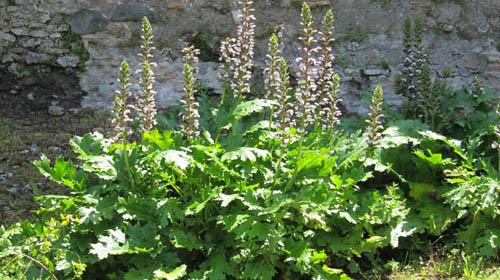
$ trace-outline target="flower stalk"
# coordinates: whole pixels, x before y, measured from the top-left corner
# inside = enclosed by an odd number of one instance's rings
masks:
[[[339,77],[336,73],[335,76],[333,67],[335,57],[332,52],[332,47],[334,42],[333,33],[333,23],[334,17],[332,11],[328,10],[324,17],[322,24],[322,29],[319,33],[320,37],[321,51],[318,61],[318,66],[319,66],[317,83],[318,87],[319,95],[318,105],[316,109],[316,115],[321,117],[316,123],[316,129],[320,125],[325,130],[335,125],[339,122],[340,112],[338,108],[338,103],[341,101],[338,96],[340,81]]]
[[[133,106],[129,104],[131,94],[129,90],[130,85],[130,69],[128,64],[126,60],[123,60],[120,67],[120,74],[118,79],[119,85],[119,89],[115,93],[115,97],[113,109],[112,113],[113,117],[111,121],[112,126],[114,131],[113,136],[115,143],[120,143],[120,142],[126,146],[127,144],[127,135],[131,134],[132,131],[131,128],[132,119],[130,117],[131,109],[133,109]]]
[[[142,41],[141,48],[142,52],[139,54],[143,59],[142,67],[136,72],[141,74],[141,78],[139,84],[142,89],[137,98],[137,107],[139,122],[139,128],[141,132],[150,132],[157,122],[155,118],[157,112],[156,110],[155,99],[156,91],[153,90],[153,85],[155,80],[152,68],[156,66],[156,63],[150,61],[153,57],[152,52],[154,49],[153,42],[152,27],[146,16],[143,20],[142,37],[141,35]]]
[[[369,146],[373,147],[375,141],[379,140],[382,136],[381,131],[383,128],[382,124],[382,120],[384,116],[382,111],[383,101],[383,91],[381,87],[377,86],[373,93],[372,100],[372,104],[370,107],[370,112],[366,121],[367,125],[368,125],[367,130],[364,135],[367,139]]]
[[[303,2],[301,17],[302,18],[301,23],[303,30],[303,36],[299,38],[302,42],[303,46],[299,48],[303,56],[296,59],[299,64],[298,83],[298,88],[296,93],[297,103],[295,110],[297,117],[300,121],[299,126],[296,128],[303,134],[306,126],[315,122],[315,112],[318,105],[317,102],[316,89],[317,89],[315,80],[317,73],[315,66],[317,66],[317,61],[313,55],[318,52],[319,49],[313,46],[317,41],[315,38],[316,31],[313,27],[312,15],[309,7],[306,2]]]
[[[236,40],[232,47],[235,55],[232,60],[235,66],[234,76],[234,80],[232,84],[233,91],[238,99],[239,100],[243,100],[246,94],[250,93],[250,86],[251,72],[253,65],[252,60],[253,60],[255,40],[255,17],[253,14],[254,10],[252,7],[253,1],[249,0],[243,0],[238,3],[241,5],[241,18],[242,20],[238,27]]]
[[[196,79],[196,75],[198,71],[197,65],[198,61],[199,50],[194,48],[194,45],[183,49],[185,63],[183,72],[184,76],[184,93],[183,97],[180,101],[183,106],[185,111],[180,114],[183,123],[181,125],[182,131],[189,142],[199,135],[199,114],[198,110],[199,104],[195,99],[196,91],[195,85]]]

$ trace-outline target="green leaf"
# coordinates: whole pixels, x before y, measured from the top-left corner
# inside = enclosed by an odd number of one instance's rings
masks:
[[[253,125],[247,129],[245,131],[243,135],[247,135],[255,132],[259,130],[266,129],[268,129],[270,126],[270,124],[268,120],[262,120]]]
[[[135,250],[146,251],[151,250],[158,246],[159,241],[157,237],[158,232],[157,228],[153,223],[149,222],[143,226],[139,223],[133,224],[135,225],[130,225],[126,232],[128,239],[129,247]]]
[[[147,156],[151,158],[156,162],[159,163],[163,161],[167,164],[170,164],[182,170],[184,170],[189,166],[191,165],[193,161],[192,157],[185,152],[186,151],[170,150],[164,150],[166,151],[160,150],[162,151],[157,151],[153,152],[150,156]]]
[[[348,280],[353,280],[345,274],[344,274],[342,269],[334,269],[329,267],[325,265],[323,265],[322,268],[323,271],[327,273],[327,274],[332,276],[336,276],[340,275],[340,278],[335,278],[333,279]]]
[[[86,187],[85,183],[88,177],[80,171],[78,173],[76,168],[71,161],[65,161],[62,155],[57,158],[53,167],[52,167],[49,159],[43,154],[40,161],[34,161],[34,165],[38,168],[41,174],[49,178],[55,182],[66,186],[72,189],[78,191],[83,191]]]
[[[264,108],[268,108],[272,106],[278,104],[274,101],[265,99],[254,99],[254,100],[243,102],[237,105],[233,111],[232,112],[232,117],[237,120],[250,115],[257,112],[261,112]]]
[[[83,165],[83,169],[88,172],[92,173],[105,180],[114,180],[117,176],[117,172],[114,166],[113,156],[108,155],[102,155],[98,156],[88,156],[86,160]]]
[[[145,132],[142,139],[144,145],[148,145],[149,143],[153,143],[159,148],[162,150],[169,150],[174,142],[174,140],[172,137],[173,131],[169,130],[164,131],[162,136],[159,132],[158,129],[155,129],[150,132]]]
[[[234,276],[234,272],[235,268],[227,261],[225,253],[225,249],[220,248],[215,250],[211,253],[206,262],[209,268],[205,273],[205,277],[208,279],[212,279],[216,280],[220,279],[223,280],[228,278],[225,276]]]
[[[151,262],[150,258],[144,258],[144,256],[140,256],[144,259],[149,262],[144,264],[139,262],[137,262],[134,258],[132,261],[137,268],[133,267],[123,276],[124,280],[149,280],[153,278],[153,271],[157,269],[159,267],[156,264]]]
[[[226,207],[233,201],[239,198],[239,194],[225,195],[227,194],[221,193],[219,194],[219,198],[221,201],[221,207]]]
[[[418,208],[420,212],[419,215],[420,217],[425,219],[427,223],[427,228],[431,234],[438,235],[448,228],[451,223],[456,220],[457,214],[448,207],[441,203],[437,202],[433,199],[430,199],[426,202],[421,204]]]
[[[179,279],[185,276],[186,274],[187,266],[185,265],[181,265],[170,272],[168,273],[163,272],[162,270],[158,270],[154,271],[155,278],[157,279],[161,279],[174,280]]]
[[[303,170],[306,170],[314,168],[321,166],[321,164],[325,158],[325,154],[319,154],[318,152],[314,151],[305,151],[303,157],[300,158],[297,162],[297,171],[299,172]]]
[[[169,236],[173,239],[172,241],[173,245],[178,248],[185,248],[189,251],[193,250],[194,249],[198,249],[203,248],[203,244],[196,234],[190,231],[188,231],[178,228],[174,228],[170,231]]]
[[[403,223],[399,223],[396,227],[391,230],[390,237],[390,243],[393,248],[397,248],[399,245],[399,238],[401,237],[405,237],[409,236],[415,232],[416,228],[414,227],[410,229],[404,229],[409,227],[409,224],[406,222],[401,222]]]
[[[482,256],[489,257],[493,258],[498,256],[499,251],[500,247],[500,229],[485,229],[480,237],[476,239],[477,245],[479,249],[479,254]]]
[[[79,158],[84,159],[90,156],[96,156],[102,154],[104,147],[111,144],[109,140],[105,139],[103,135],[98,132],[93,132],[95,133],[88,134],[83,137],[79,137],[77,136],[70,140],[70,143],[74,151],[75,152],[80,155]]]
[[[96,255],[101,260],[106,258],[110,255],[118,255],[130,253],[134,253],[130,249],[128,243],[126,242],[125,235],[119,228],[115,230],[108,230],[109,235],[102,235],[98,238],[99,242],[94,244],[90,244],[92,249],[89,252]]]
[[[221,159],[222,161],[226,161],[230,160],[233,161],[238,159],[244,161],[256,162],[257,158],[266,159],[270,156],[270,153],[266,150],[250,147],[241,147],[237,149],[238,150],[227,152],[222,155]]]
[[[415,200],[420,201],[425,203],[428,199],[433,199],[433,196],[436,195],[437,191],[435,186],[431,184],[423,183],[421,183],[409,182],[410,186],[410,191],[409,193],[410,197],[414,198]]]
[[[234,215],[227,215],[222,217],[223,222],[225,226],[224,228],[228,231],[231,232],[235,230],[238,226],[246,222],[251,216],[252,215],[246,214],[238,214]]]
[[[255,262],[250,262],[245,265],[245,274],[252,277],[254,279],[272,280],[276,272],[275,268],[273,266],[266,262],[260,261],[253,261]]]
[[[385,237],[381,236],[372,236],[367,239],[366,240],[367,243],[372,244],[381,244],[385,239]]]
[[[310,261],[314,264],[318,264],[327,260],[328,258],[328,254],[327,256],[323,249],[322,251],[318,253],[319,252],[314,251]]]
[[[418,133],[419,131],[428,130],[429,126],[417,120],[401,120],[392,123],[387,129],[382,132],[383,137],[380,142],[380,146],[384,148],[396,147],[405,144],[411,143],[416,144],[420,144],[421,138]]]

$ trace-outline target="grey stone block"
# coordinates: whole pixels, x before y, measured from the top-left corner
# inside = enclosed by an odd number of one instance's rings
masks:
[[[99,11],[95,11],[91,10],[83,9],[71,15],[69,21],[71,28],[72,32],[80,35],[89,34],[100,32],[106,30],[109,23],[109,20]]]
[[[145,16],[149,21],[153,23],[158,21],[158,16],[153,10],[146,6],[140,4],[130,3],[122,4],[116,6],[111,16],[110,20],[117,22],[128,21],[141,22]]]

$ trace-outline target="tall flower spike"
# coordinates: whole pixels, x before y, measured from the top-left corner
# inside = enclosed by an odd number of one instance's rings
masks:
[[[332,79],[334,72],[333,68],[334,60],[334,56],[332,52],[332,45],[334,41],[333,36],[333,14],[330,9],[325,15],[322,24],[322,30],[320,33],[321,53],[318,60],[319,67],[318,74],[318,87],[319,95],[318,106],[316,109],[316,115],[322,116],[320,121],[324,129],[328,128],[336,117],[332,116],[333,112],[338,112],[338,110],[332,107],[337,105],[338,85],[339,80],[337,80],[337,89],[333,90],[334,82]]]
[[[223,71],[219,72],[219,78],[223,84],[223,89],[225,93],[228,88],[232,85],[231,80],[233,76],[234,70],[233,62],[232,62],[235,55],[233,47],[235,43],[235,38],[227,38],[221,42],[221,45],[219,49],[220,53],[221,53],[220,60],[223,64]],[[224,98],[221,100],[224,101]]]
[[[277,89],[279,86],[278,80],[279,82],[280,52],[280,45],[278,36],[274,33],[269,40],[268,47],[268,53],[266,56],[266,61],[267,67],[264,71],[266,76],[265,83],[266,89],[265,98],[277,98]]]
[[[321,114],[324,118],[322,128],[325,129],[331,128],[340,123],[340,117],[342,114],[338,106],[341,101],[343,101],[339,98],[340,84],[340,78],[338,74],[334,74],[331,89],[330,87],[331,92],[325,96],[326,101],[322,108]]]
[[[121,62],[120,73],[118,80],[119,84],[119,89],[115,93],[115,97],[113,109],[113,117],[111,122],[114,131],[113,138],[116,143],[123,142],[121,143],[127,144],[127,135],[132,131],[130,127],[132,120],[129,116],[132,106],[128,103],[132,93],[129,92],[130,82],[130,69],[126,59]]]
[[[185,65],[184,66],[184,93],[183,97],[180,101],[183,105],[185,112],[180,113],[183,121],[181,125],[182,131],[188,140],[189,141],[199,135],[199,115],[198,111],[199,103],[195,100],[196,90],[195,86],[196,78],[195,76],[198,71],[197,65],[198,61],[199,50],[194,48],[194,45],[183,49]]]
[[[403,45],[405,57],[403,64],[403,72],[399,80],[399,86],[398,84],[399,91],[404,97],[409,98],[410,93],[409,90],[410,86],[413,82],[412,79],[413,75],[412,74],[414,71],[412,67],[412,62],[414,61],[414,57],[412,44],[413,38],[411,30],[411,22],[410,18],[406,18],[403,30],[404,34]]]
[[[485,94],[485,90],[482,86],[477,76],[476,77],[475,75],[474,80],[472,83],[474,88],[473,89],[473,95],[476,99],[477,98],[480,96]]]
[[[423,29],[422,20],[421,18],[417,16],[415,19],[414,36],[415,39],[414,44],[415,49],[418,53],[418,51],[422,51],[422,41]]]
[[[302,53],[303,57],[296,58],[299,64],[298,85],[296,96],[298,101],[295,109],[297,116],[300,120],[298,130],[303,131],[308,124],[314,123],[315,119],[315,111],[317,106],[316,85],[315,80],[317,73],[315,67],[318,63],[314,57],[314,53],[318,52],[318,48],[314,48],[313,45],[317,42],[314,37],[317,32],[313,27],[313,23],[310,9],[306,2],[303,2],[301,17],[302,18],[301,23],[303,30],[303,36],[299,38],[304,45],[299,49]]]
[[[424,51],[422,42],[423,38],[423,25],[422,20],[421,18],[417,16],[415,20],[414,35],[414,50],[415,54],[414,57],[414,61],[416,65],[416,87],[420,81],[419,76],[423,70],[424,66],[427,61],[427,55]]]
[[[404,39],[403,43],[404,51],[406,57],[410,56],[410,55],[412,51],[412,43],[413,37],[411,31],[411,22],[410,18],[406,18],[404,25],[403,31],[404,33]]]
[[[241,5],[241,22],[238,27],[236,41],[233,47],[234,53],[235,55],[232,61],[235,65],[234,78],[232,86],[234,94],[241,100],[250,92],[250,87],[251,71],[253,66],[252,62],[254,53],[255,37],[255,23],[254,25],[255,18],[253,14],[254,10],[251,6],[254,2],[250,0],[243,0],[238,3]]]
[[[293,118],[293,106],[291,102],[290,87],[289,75],[286,62],[284,58],[281,58],[279,68],[279,80],[277,90],[277,99],[279,103],[279,107],[277,111],[273,114],[278,120],[278,129],[280,132],[281,145],[287,145],[287,136],[290,128],[295,127],[295,122]]]
[[[380,132],[383,128],[382,124],[383,112],[382,114],[383,98],[383,91],[381,87],[377,86],[372,97],[372,104],[370,107],[370,111],[367,121],[366,119],[367,126],[368,124],[367,130],[364,135],[367,138],[369,145],[373,145],[374,141],[375,141],[381,138],[381,134]]]
[[[152,52],[155,48],[153,46],[152,26],[146,16],[143,20],[142,37],[141,35],[142,41],[141,47],[142,53],[138,54],[143,58],[142,68],[136,72],[141,73],[141,79],[139,84],[142,89],[138,96],[137,105],[138,115],[140,124],[139,127],[141,132],[151,131],[156,122],[155,115],[156,117],[156,112],[155,97],[156,93],[153,89],[153,85],[155,80],[152,68],[157,65],[153,62],[149,62],[153,57]]]

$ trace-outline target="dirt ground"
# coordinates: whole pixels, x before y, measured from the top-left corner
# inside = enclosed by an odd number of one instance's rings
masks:
[[[24,78],[15,78],[0,70],[0,225],[7,225],[33,215],[37,205],[33,197],[37,194],[61,194],[69,191],[61,187],[56,186],[39,174],[32,162],[40,158],[42,153],[53,159],[62,154],[66,159],[76,157],[69,147],[69,140],[75,135],[81,135],[96,130],[107,130],[108,122],[105,114],[80,109],[80,103],[82,96],[76,76],[57,71]],[[65,109],[60,117],[49,114],[49,107],[54,104]]]

